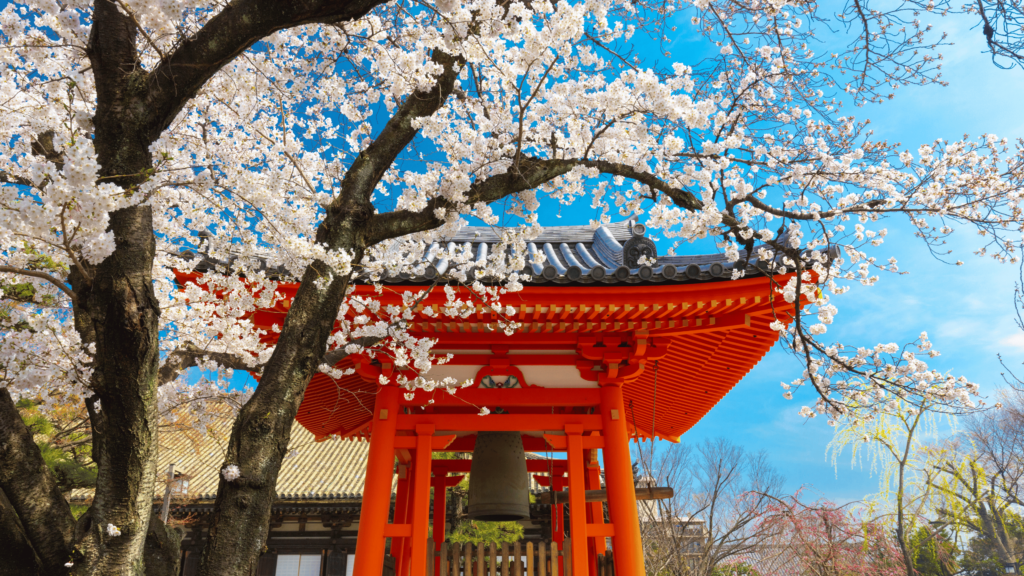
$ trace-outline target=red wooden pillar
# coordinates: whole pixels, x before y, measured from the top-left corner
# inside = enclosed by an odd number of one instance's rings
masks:
[[[410,564],[411,568],[411,576],[425,576],[427,565],[427,544],[429,520],[429,496],[432,450],[432,439],[435,428],[433,424],[418,424],[415,429],[417,434],[413,480],[413,489],[415,506],[412,511],[411,550]],[[365,574],[356,570],[355,574]]]
[[[447,476],[449,470],[442,459],[432,463],[433,478],[431,484],[434,490],[433,538],[436,552],[440,552],[442,545],[446,538],[446,491],[448,487],[456,486],[465,476]],[[440,555],[434,558],[434,574],[440,574]]]
[[[600,466],[597,460],[597,450],[585,450],[586,472],[586,490],[601,490],[600,471]],[[597,576],[597,558],[605,553],[606,549],[604,536],[588,537],[588,554],[590,558],[590,570],[591,576]],[[603,504],[599,502],[588,503],[587,520],[589,524],[604,524]]]
[[[374,416],[362,501],[354,564],[354,574],[382,574],[385,549],[385,532],[390,510],[392,478],[394,470],[394,451],[395,433],[399,410],[399,390],[397,386],[382,386],[375,399]]]
[[[614,527],[613,543],[615,574],[645,574],[630,450],[620,383],[609,383],[601,387],[601,411],[604,440],[603,454],[610,520]]]
[[[564,511],[563,504],[556,504],[551,507],[552,513],[551,523],[552,537],[552,541],[561,549],[565,534],[564,527]],[[561,492],[566,486],[567,482],[562,467],[558,466],[555,469],[551,482],[551,490],[554,492]]]
[[[412,523],[413,511],[417,509],[416,493],[414,489],[414,482],[415,466],[414,461],[410,463],[407,473],[407,499],[405,520],[411,527]],[[411,538],[403,538],[401,564],[396,563],[396,576],[409,576],[410,568],[412,560],[411,555],[411,549],[412,545]]]
[[[395,510],[393,524],[404,524],[408,523],[407,510],[409,499],[409,467],[401,463],[398,468],[398,480],[396,490]],[[400,576],[406,576],[399,571],[407,544],[407,538],[393,536],[391,540],[390,553],[395,559],[396,574]]]
[[[433,536],[435,551],[439,552],[443,543],[445,538],[446,494],[446,484],[447,468],[432,463],[433,478],[431,482],[433,489],[434,508],[433,513]],[[440,556],[434,558],[434,565],[433,574],[440,574]]]
[[[589,562],[587,558],[587,507],[585,501],[585,475],[582,434],[583,426],[579,424],[567,424],[565,428],[567,439],[567,456],[568,466],[570,527],[572,563],[572,576],[587,576],[589,572]]]
[[[564,540],[564,528],[563,524],[564,514],[563,504],[554,504],[550,506],[551,516],[551,538],[553,547],[561,551]],[[535,475],[534,477],[540,485],[550,487],[552,492],[561,492],[566,486],[567,481],[564,476],[565,472],[565,463],[553,464],[549,472],[549,476],[543,476]],[[558,563],[552,576],[558,576],[562,574],[562,565]]]

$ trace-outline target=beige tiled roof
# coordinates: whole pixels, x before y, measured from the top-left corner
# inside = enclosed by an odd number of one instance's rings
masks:
[[[313,435],[300,425],[293,425],[289,446],[289,455],[284,459],[276,487],[280,500],[320,500],[345,501],[360,500],[363,491],[366,460],[370,443],[347,440],[330,440],[315,443]],[[230,435],[232,417],[223,417],[207,426],[205,431],[195,428],[162,428],[160,432],[160,448],[157,467],[158,479],[154,488],[154,499],[163,499],[168,465],[174,463],[175,472],[189,476],[187,499],[214,500],[219,481],[219,472],[224,463],[225,446]],[[78,501],[92,499],[92,490],[74,490],[70,499]],[[392,491],[397,482],[393,478]]]

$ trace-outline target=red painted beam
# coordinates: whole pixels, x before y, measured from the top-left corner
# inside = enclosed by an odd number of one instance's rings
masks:
[[[552,448],[552,450],[560,451],[564,451],[568,450],[568,436],[558,436],[546,434],[543,436],[547,442]],[[604,438],[600,436],[587,436],[582,438],[582,445],[583,449],[602,449],[604,446]]]
[[[471,452],[475,447],[476,435],[470,435],[458,437],[444,450],[450,452]],[[537,452],[554,451],[541,437],[527,436],[522,436],[524,448],[525,452]]]
[[[431,441],[430,449],[437,451],[443,450],[448,447],[455,438],[454,434],[445,436],[434,436]],[[395,438],[394,449],[413,449],[417,448],[417,438],[414,436],[403,436]]]
[[[466,473],[470,472],[472,460],[433,460],[432,467],[433,471],[443,470],[447,472],[458,473]],[[530,459],[526,459],[527,471],[533,473],[542,473],[550,471],[553,467],[566,465],[567,460]]]
[[[512,365],[519,366],[565,366],[575,366],[580,357],[575,354],[512,354],[505,357]],[[483,354],[463,354],[456,354],[454,358],[446,362],[446,365],[487,365],[499,356]]]
[[[406,400],[404,395],[400,401],[400,405],[418,407],[426,405],[429,400],[433,399],[432,407],[458,407],[462,408],[475,406],[500,407],[547,407],[551,406],[568,407],[579,407],[596,406],[600,404],[600,388],[547,388],[531,387],[518,389],[486,389],[480,388],[460,389],[453,395],[440,391],[428,393],[421,390],[416,391],[412,400]],[[438,422],[438,426],[443,426],[443,422]]]
[[[602,429],[601,417],[597,415],[565,414],[490,414],[486,416],[441,414],[415,414],[413,415],[398,415],[397,430],[415,430],[417,425],[430,424],[440,429],[451,431],[546,431],[564,429],[565,425],[579,424],[586,431]]]

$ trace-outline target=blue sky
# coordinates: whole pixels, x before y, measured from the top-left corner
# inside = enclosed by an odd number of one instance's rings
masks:
[[[952,239],[953,258],[966,262],[961,268],[937,262],[902,223],[889,222],[890,235],[877,255],[895,256],[906,275],[885,275],[874,288],[860,287],[832,300],[841,310],[828,336],[844,343],[869,346],[879,342],[907,342],[926,330],[942,356],[931,364],[937,368],[961,374],[981,384],[984,394],[992,394],[1002,381],[997,354],[1001,353],[1009,366],[1020,366],[1024,358],[1024,334],[1014,324],[1013,292],[1019,269],[976,257],[970,252],[981,243],[966,229]],[[752,450],[764,450],[786,478],[789,491],[808,485],[823,496],[839,501],[853,501],[877,490],[877,477],[871,477],[867,470],[851,469],[848,457],[834,470],[825,452],[832,431],[822,417],[808,422],[796,414],[800,407],[815,400],[808,391],[801,391],[791,402],[782,398],[779,383],[799,377],[800,365],[776,348],[707,416],[683,438],[688,443],[721,436]],[[898,141],[912,150],[937,138],[953,140],[969,134],[993,133],[1013,139],[1024,135],[1024,70],[999,70],[983,52],[984,37],[971,18],[953,17],[938,21],[936,26],[949,32],[954,45],[944,49],[944,77],[949,87],[932,86],[901,89],[895,101],[846,111],[870,119],[878,137]]]

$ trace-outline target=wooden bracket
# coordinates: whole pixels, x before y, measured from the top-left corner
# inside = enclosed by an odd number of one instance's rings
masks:
[[[550,445],[553,450],[567,450],[568,446],[567,436],[559,435],[554,435],[544,434],[545,441]],[[584,436],[582,439],[583,449],[604,449],[604,438],[601,436]]]

